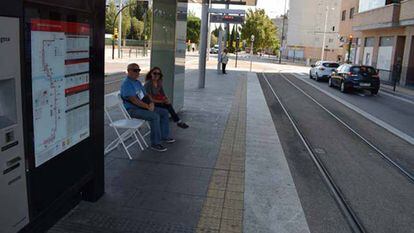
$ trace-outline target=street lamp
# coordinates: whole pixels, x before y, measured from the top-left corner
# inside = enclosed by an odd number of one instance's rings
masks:
[[[326,43],[326,37],[328,22],[329,11],[330,9],[328,5],[326,8],[325,23],[323,37],[323,42],[321,56],[321,60],[324,60],[324,54]],[[331,8],[331,10],[335,10],[335,8]]]
[[[353,36],[351,35],[349,35],[348,50],[347,63],[351,63],[350,58],[352,44],[353,40]]]
[[[253,36],[252,34],[250,39],[251,39],[250,55],[250,72],[252,71],[252,67],[253,51],[253,47],[255,38],[254,34]]]

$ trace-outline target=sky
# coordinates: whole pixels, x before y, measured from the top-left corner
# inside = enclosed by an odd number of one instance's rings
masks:
[[[284,8],[284,2],[285,0],[258,0],[257,6],[256,7],[258,8],[265,9],[266,13],[272,18],[273,18],[279,15],[283,14]],[[189,10],[195,12],[197,16],[201,17],[201,4],[193,4],[189,3],[188,6]],[[248,7],[237,5],[233,5],[235,6],[230,6],[231,9],[239,9],[256,8],[254,7]],[[220,4],[217,4],[213,5],[213,8],[224,8],[224,5]],[[289,0],[286,0],[287,2],[287,9],[289,4]]]

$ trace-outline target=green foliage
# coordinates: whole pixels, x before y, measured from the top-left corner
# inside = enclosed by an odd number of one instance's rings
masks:
[[[106,11],[105,24],[105,32],[108,33],[112,34],[114,29],[113,27],[113,23],[115,16],[117,12],[117,9],[114,0],[109,0],[108,2],[108,6]]]
[[[234,53],[236,49],[236,45],[237,35],[238,34],[236,30],[237,30],[237,26],[235,25],[234,25],[231,32],[230,37],[229,35],[228,49],[230,53]]]
[[[213,35],[218,38],[219,34],[219,32],[220,28],[215,27],[215,28],[212,32]]]
[[[144,34],[147,38],[145,39],[149,40],[151,38],[152,28],[152,19],[153,15],[152,10],[153,9],[149,8],[146,13],[144,20],[145,30],[144,29]]]
[[[218,44],[218,39],[213,33],[211,34],[210,47],[212,47],[217,44]]]
[[[148,41],[151,36],[152,9],[145,9],[144,2],[140,1],[133,0],[129,0],[125,2],[124,6],[128,6],[122,10],[122,35],[122,39],[130,39],[143,40],[146,34]],[[118,29],[119,15],[114,25],[115,16],[119,10],[116,6],[115,0],[108,0],[107,2],[108,6],[106,11],[105,24],[105,32],[113,34],[114,26]]]
[[[139,21],[136,17],[133,17],[131,20],[131,27],[129,37],[130,39],[134,39],[138,40],[142,39],[144,30],[144,23],[143,21]]]
[[[189,40],[192,42],[190,43],[194,43],[198,44],[199,42],[200,35],[201,19],[195,16],[194,13],[190,12],[187,18],[187,41]]]
[[[277,27],[273,23],[270,18],[266,15],[264,9],[257,9],[254,11],[251,9],[249,9],[246,15],[246,22],[242,25],[241,34],[241,38],[247,41],[248,44],[250,44],[250,39],[251,35],[255,35],[254,48],[254,52],[266,50],[278,50],[280,46],[280,43],[278,39],[277,32]]]

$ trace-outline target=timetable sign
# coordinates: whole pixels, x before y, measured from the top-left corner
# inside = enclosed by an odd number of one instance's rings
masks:
[[[245,19],[245,17],[243,16],[225,15],[212,14],[210,18],[210,22],[213,23],[225,23],[240,24],[244,23]]]

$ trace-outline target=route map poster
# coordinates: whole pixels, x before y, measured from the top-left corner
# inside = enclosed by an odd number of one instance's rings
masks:
[[[38,19],[31,19],[31,49],[33,112],[35,166],[37,167],[90,136],[89,99],[89,87],[90,29],[89,24]]]

